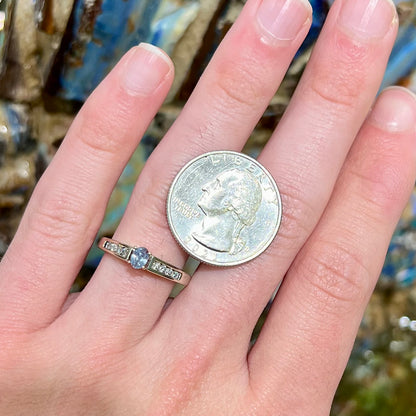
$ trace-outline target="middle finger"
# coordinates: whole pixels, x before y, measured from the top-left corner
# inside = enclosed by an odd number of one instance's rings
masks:
[[[327,203],[340,170],[351,145],[366,116],[380,84],[397,29],[397,16],[391,0],[339,0],[334,3],[310,61],[290,105],[277,129],[259,159],[271,172],[277,181],[283,199],[283,219],[277,238],[267,250],[258,258],[241,266],[225,269],[202,268],[194,277],[192,283],[178,300],[174,301],[161,321],[161,330],[174,326],[173,333],[180,339],[194,337],[201,339],[213,323],[213,317],[222,317],[214,319],[216,335],[209,337],[215,344],[225,339],[239,346],[241,354],[236,354],[235,349],[228,348],[226,361],[244,358],[251,332],[259,315],[296,255],[316,225]],[[176,316],[182,316],[185,320],[175,323]],[[192,317],[185,312],[193,310]],[[212,294],[207,303],[207,294]]]

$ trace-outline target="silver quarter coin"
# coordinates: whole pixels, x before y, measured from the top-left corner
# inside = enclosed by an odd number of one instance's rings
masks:
[[[199,156],[183,167],[174,180],[169,191],[167,202],[167,216],[169,225],[174,237],[189,255],[205,263],[218,266],[234,266],[248,261],[259,255],[270,245],[279,228],[282,212],[281,198],[276,184],[270,173],[259,163],[247,155],[230,151],[214,151]]]

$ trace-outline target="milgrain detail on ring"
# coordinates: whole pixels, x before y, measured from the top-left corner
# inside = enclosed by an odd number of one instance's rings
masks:
[[[179,172],[170,189],[167,202],[167,214],[169,225],[174,236],[179,243],[192,257],[209,264],[221,266],[237,265],[253,259],[267,248],[277,233],[281,218],[282,209],[280,195],[274,180],[268,171],[255,160],[243,154],[229,151],[219,151],[205,154],[191,161]]]
[[[103,237],[97,246],[104,251],[130,264],[135,270],[144,270],[163,278],[186,286],[190,280],[190,276],[182,270],[177,268],[150,254],[146,248],[142,247],[133,247],[109,238]]]

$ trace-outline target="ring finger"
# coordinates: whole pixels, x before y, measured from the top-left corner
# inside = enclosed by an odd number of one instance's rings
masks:
[[[131,245],[144,245],[154,254],[169,263],[179,266],[185,261],[183,254],[174,241],[168,229],[165,214],[165,202],[170,183],[181,166],[192,157],[210,150],[222,148],[240,150],[258,121],[280,83],[294,55],[307,33],[311,20],[311,7],[305,0],[249,0],[237,21],[220,46],[179,118],[150,158],[139,179],[123,219],[116,233],[116,239]],[[151,328],[158,317],[172,288],[171,283],[138,271],[110,256],[105,256],[93,278],[78,300],[77,310],[73,309],[73,313],[98,317],[90,320],[91,333],[108,328],[116,328],[134,341]],[[117,328],[112,324],[116,318],[118,323]],[[122,276],[115,284],[115,276]],[[139,328],[136,322],[142,322]]]

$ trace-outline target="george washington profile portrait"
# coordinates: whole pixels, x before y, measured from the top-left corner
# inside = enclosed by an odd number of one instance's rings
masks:
[[[192,236],[197,242],[210,249],[219,252],[226,252],[232,255],[238,253],[245,247],[246,243],[241,237],[241,233],[244,228],[252,225],[256,219],[256,215],[262,200],[262,188],[256,177],[245,170],[231,169],[221,173],[213,180],[202,187],[202,195],[197,204],[204,214],[202,222],[195,227]]]

